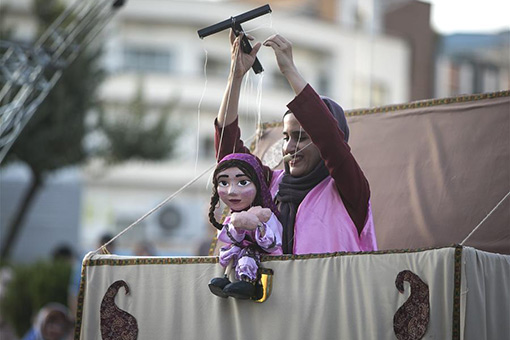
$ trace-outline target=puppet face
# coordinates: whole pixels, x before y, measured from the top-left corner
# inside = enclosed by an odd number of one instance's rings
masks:
[[[301,177],[311,172],[317,165],[321,159],[320,153],[317,147],[313,144],[309,145],[311,140],[307,133],[302,128],[298,121],[292,113],[289,113],[284,116],[283,125],[283,134],[284,138],[283,149],[283,155],[293,155],[289,165],[290,174],[294,177]]]
[[[257,194],[257,190],[255,185],[248,176],[243,173],[238,167],[232,167],[219,172],[216,177],[218,185],[217,187],[217,191],[220,198],[232,211],[241,211],[251,206]]]

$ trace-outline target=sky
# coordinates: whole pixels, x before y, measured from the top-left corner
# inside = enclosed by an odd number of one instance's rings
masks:
[[[445,34],[458,33],[492,33],[510,29],[510,0],[421,0],[432,4],[431,23],[432,27],[439,33]]]

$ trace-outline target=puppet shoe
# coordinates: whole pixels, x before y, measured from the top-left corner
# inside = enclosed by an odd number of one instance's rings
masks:
[[[223,293],[229,296],[233,297],[237,299],[250,299],[254,296],[255,292],[255,287],[253,283],[245,281],[240,281],[228,284],[223,290]]]
[[[228,298],[228,294],[227,296],[223,291],[224,287],[231,283],[229,279],[226,277],[217,277],[212,279],[211,279],[208,285],[211,292],[215,295],[224,298]]]

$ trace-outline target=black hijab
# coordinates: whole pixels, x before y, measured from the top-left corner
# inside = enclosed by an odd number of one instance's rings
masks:
[[[330,174],[323,160],[320,160],[315,168],[307,174],[301,177],[294,177],[290,175],[288,164],[285,162],[285,173],[279,186],[279,190],[276,197],[279,204],[280,215],[279,219],[283,226],[282,244],[283,254],[292,254],[294,241],[294,225],[298,207],[307,194],[312,189]],[[343,110],[338,104],[329,98],[325,97],[321,97],[331,113],[338,123],[339,128],[343,132],[345,142],[348,142],[349,130]]]

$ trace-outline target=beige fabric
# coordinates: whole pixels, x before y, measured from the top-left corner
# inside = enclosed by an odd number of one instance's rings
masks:
[[[140,339],[302,339],[394,339],[393,316],[398,309],[409,297],[409,285],[405,284],[405,294],[400,294],[395,287],[395,278],[401,270],[410,270],[416,274],[430,287],[430,322],[425,336],[436,339],[451,339],[452,329],[454,266],[454,248],[439,249],[406,253],[345,255],[316,258],[299,257],[294,260],[275,260],[263,262],[263,266],[274,270],[272,294],[266,302],[260,304],[255,302],[220,298],[211,294],[207,286],[208,281],[213,277],[222,275],[222,269],[218,263],[190,263],[190,259],[166,259],[180,264],[139,264],[127,265],[114,261],[109,265],[85,266],[85,283],[83,313],[79,319],[81,327],[81,339],[87,340],[100,339],[99,308],[103,297],[108,287],[117,280],[126,280],[132,292],[127,296],[122,288],[116,296],[116,305],[137,318]],[[128,260],[133,258],[110,255],[97,255],[92,260]]]
[[[431,101],[418,105],[407,104],[415,108],[397,110],[393,112],[356,115],[348,118],[352,151],[370,182],[372,207],[379,249],[395,249],[445,246],[461,242],[487,215],[510,190],[510,97],[504,97],[438,105]],[[507,199],[486,221],[465,244],[483,250],[499,253],[510,254],[510,199]],[[277,155],[279,147],[270,147],[281,138],[281,124],[266,129],[256,152],[268,165],[276,165],[282,157]]]
[[[463,272],[464,272],[462,292],[462,304],[465,310],[464,340],[510,339],[510,256],[504,255],[494,254],[476,250],[472,248],[463,248]]]

